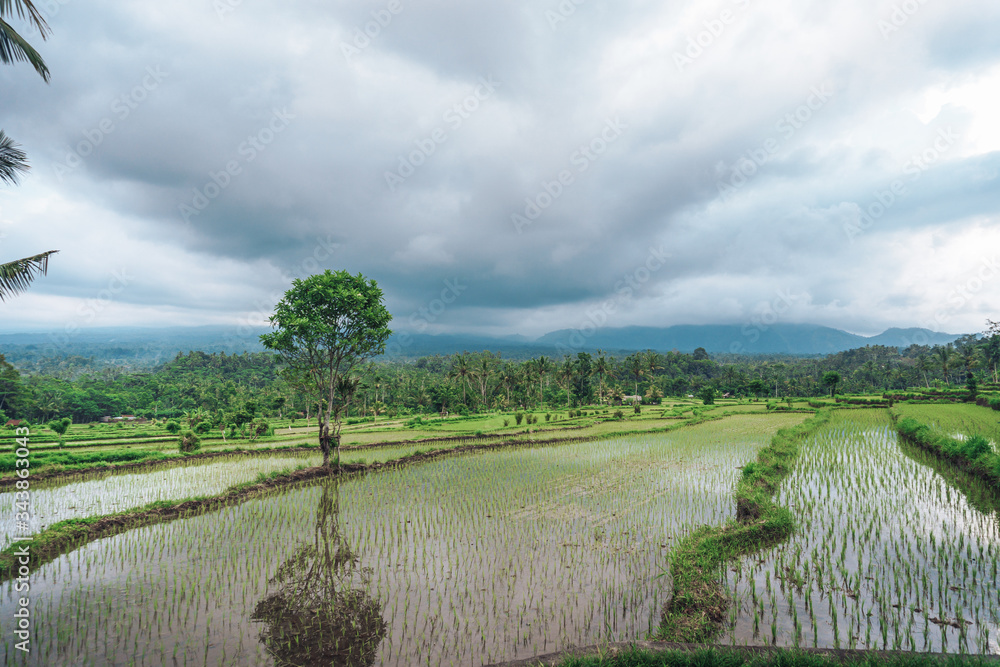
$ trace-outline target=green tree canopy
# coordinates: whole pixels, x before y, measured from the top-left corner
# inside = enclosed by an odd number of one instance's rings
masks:
[[[367,359],[382,354],[391,332],[387,325],[393,318],[383,305],[383,294],[374,280],[368,280],[360,274],[353,276],[346,271],[327,272],[296,281],[278,304],[270,321],[277,331],[260,336],[265,347],[278,353],[286,365],[285,375],[289,383],[302,389],[320,409],[320,427],[319,440],[325,467],[330,465],[331,448],[336,452],[338,465],[341,419],[357,387],[358,380],[351,375],[357,365]]]

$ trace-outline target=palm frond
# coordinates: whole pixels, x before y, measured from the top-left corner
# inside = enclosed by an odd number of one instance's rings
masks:
[[[51,30],[42,14],[33,4],[33,0],[0,0],[0,17],[16,15],[22,20],[26,19],[39,32],[43,39],[46,39]]]
[[[49,256],[59,251],[54,250],[0,265],[0,301],[4,300],[6,296],[11,296],[25,291],[32,281],[40,274],[46,275]]]
[[[27,20],[30,25],[37,29],[43,41],[51,31],[45,19],[30,0],[0,0],[0,63],[9,64],[16,62],[28,62],[47,83],[51,77],[47,66],[38,52],[22,37],[15,30],[4,18],[15,14],[22,20]]]
[[[11,184],[17,183],[19,173],[25,173],[30,168],[27,161],[27,156],[13,140],[0,129],[0,182],[5,182]]]

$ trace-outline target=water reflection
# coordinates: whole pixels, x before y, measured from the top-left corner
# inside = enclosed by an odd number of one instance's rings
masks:
[[[259,638],[279,666],[310,666],[367,667],[374,663],[378,647],[386,633],[386,625],[381,613],[381,604],[368,594],[371,571],[358,565],[358,558],[342,534],[339,519],[339,480],[329,480],[323,486],[312,543],[305,543],[281,566],[269,584],[272,592],[257,604],[250,619],[265,624]]]

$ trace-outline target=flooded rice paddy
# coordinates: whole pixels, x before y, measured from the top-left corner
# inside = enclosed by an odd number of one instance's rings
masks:
[[[777,501],[795,512],[800,526],[791,539],[772,550],[744,560],[737,572],[727,572],[729,588],[739,596],[724,641],[741,644],[981,653],[1000,653],[1000,580],[997,573],[1000,556],[1000,493],[975,479],[955,472],[920,450],[898,439],[885,411],[836,412],[829,425],[804,442],[796,470],[782,484]]]
[[[721,523],[734,514],[732,491],[740,466],[753,459],[777,429],[802,421],[803,415],[745,415],[665,434],[543,448],[523,448],[470,454],[294,489],[195,517],[135,530],[86,545],[41,568],[31,576],[35,646],[27,664],[202,664],[213,665],[306,664],[316,660],[345,665],[471,665],[524,657],[597,641],[641,638],[655,628],[670,585],[660,577],[669,549],[693,525]],[[0,598],[0,618],[10,618],[17,600],[9,582]],[[5,660],[12,659],[13,647],[5,636]]]
[[[284,454],[249,456],[240,455],[158,466],[139,472],[98,472],[32,484],[31,496],[33,514],[31,526],[34,533],[61,520],[111,514],[139,507],[161,500],[179,500],[190,497],[216,495],[236,484],[253,480],[259,475],[277,471],[318,465],[322,460],[321,454]],[[13,513],[0,513],[0,549],[8,547],[15,528]],[[15,490],[11,487],[0,494],[0,507],[13,507]]]

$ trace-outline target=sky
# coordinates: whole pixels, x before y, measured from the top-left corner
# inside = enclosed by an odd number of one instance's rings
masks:
[[[15,17],[10,21],[43,55],[53,75],[48,85],[27,65],[0,67],[0,127],[26,150],[33,167],[17,187],[0,185],[0,262],[58,248],[48,271],[27,293],[0,303],[0,331],[75,332],[88,327],[225,325],[240,328],[263,324],[294,279],[341,268],[378,281],[398,331],[537,336],[558,329],[687,324],[814,323],[868,335],[896,326],[960,333],[982,331],[1000,308],[1000,4],[993,0],[737,0],[672,2],[631,0],[424,0],[174,0],[168,4],[114,0],[34,0],[53,30],[46,42]]]

